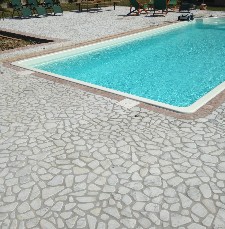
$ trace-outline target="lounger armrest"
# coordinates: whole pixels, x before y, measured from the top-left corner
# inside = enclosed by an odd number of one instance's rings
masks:
[[[52,7],[53,6],[49,3],[45,3],[44,1],[43,5],[48,8],[48,7]]]
[[[60,5],[60,1],[59,0],[55,0],[53,3],[56,5]]]

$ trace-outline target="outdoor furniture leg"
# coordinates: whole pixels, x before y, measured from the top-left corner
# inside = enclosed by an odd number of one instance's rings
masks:
[[[4,21],[4,11],[0,11],[1,15],[0,21],[2,18]]]

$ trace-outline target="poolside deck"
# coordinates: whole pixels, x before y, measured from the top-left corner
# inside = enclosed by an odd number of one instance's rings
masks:
[[[66,12],[61,16],[20,20],[14,19],[6,19],[0,22],[0,28],[34,36],[52,38],[56,42],[1,53],[0,74],[0,215],[0,228],[88,228],[93,229],[140,228],[185,228],[192,229],[225,228],[225,100],[222,96],[217,108],[208,114],[197,117],[187,118],[154,109],[147,109],[137,106],[128,110],[117,103],[121,98],[116,96],[106,97],[83,88],[51,80],[47,77],[38,76],[29,71],[12,67],[9,62],[27,56],[32,56],[78,45],[82,42],[89,42],[111,36],[112,37],[133,31],[147,29],[176,21],[178,13],[169,13],[166,18],[158,17],[154,18],[143,15],[136,17],[125,17],[129,7],[110,7],[98,12],[86,13]],[[225,15],[225,12],[205,12],[195,11],[196,15]]]

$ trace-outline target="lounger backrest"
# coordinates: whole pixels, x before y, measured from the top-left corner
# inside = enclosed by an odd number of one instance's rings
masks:
[[[167,0],[154,0],[154,8],[158,10],[163,10],[167,9]]]
[[[12,7],[15,8],[22,8],[22,5],[20,0],[12,0],[11,3],[12,3]]]
[[[177,0],[170,0],[169,3],[169,5],[177,5]]]
[[[53,6],[54,4],[55,3],[51,0],[45,0],[45,4],[49,6]]]
[[[38,6],[37,0],[28,0],[28,4],[29,4],[35,7],[39,7]]]
[[[139,8],[139,3],[135,0],[130,0],[130,4],[137,9]]]

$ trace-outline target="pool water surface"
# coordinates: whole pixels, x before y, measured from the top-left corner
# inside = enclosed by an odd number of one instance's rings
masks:
[[[131,36],[127,39],[118,39],[111,44],[109,42],[103,43],[96,48],[86,48],[82,52],[82,48],[78,51],[71,51],[67,54],[61,52],[41,58],[16,62],[15,64],[30,69],[59,76],[65,77],[79,83],[92,86],[115,93],[121,94],[134,99],[165,107],[174,110],[190,113],[197,110],[201,106],[205,104],[213,96],[212,89],[215,95],[224,89],[225,73],[225,18],[199,19],[190,23],[178,23],[180,25],[170,26],[166,29],[161,29],[145,32],[140,35]]]

